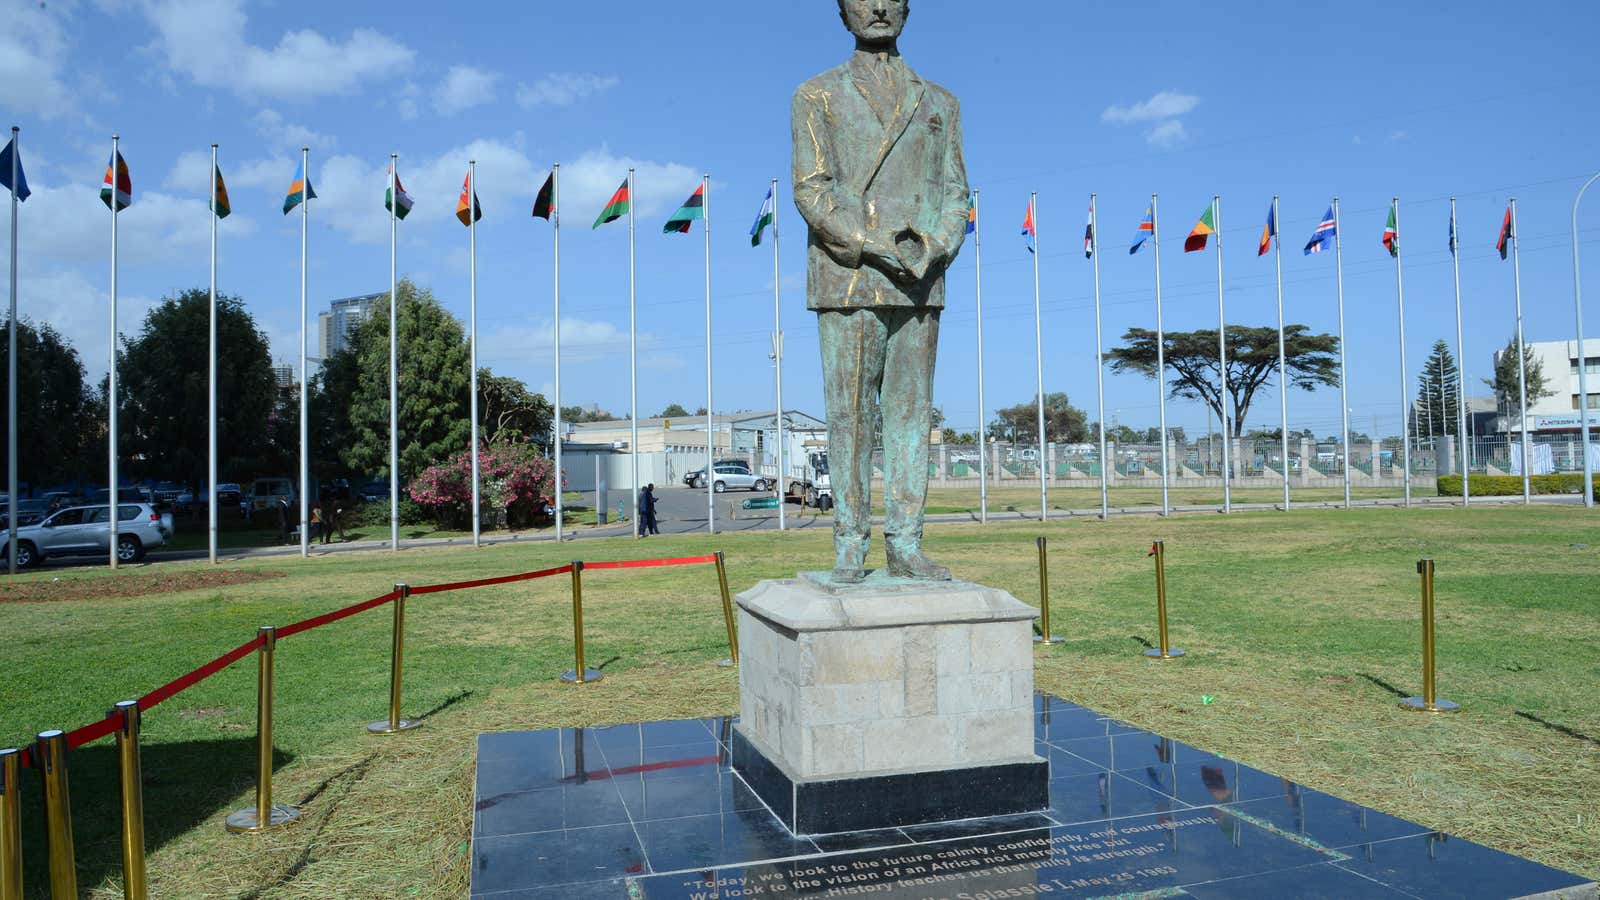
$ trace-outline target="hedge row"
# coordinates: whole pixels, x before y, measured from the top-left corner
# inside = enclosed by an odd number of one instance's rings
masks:
[[[1495,476],[1474,474],[1470,476],[1469,488],[1472,496],[1516,496],[1522,493],[1522,477],[1517,475]],[[1531,476],[1529,480],[1532,494],[1580,494],[1583,478],[1581,473],[1561,473]],[[1460,496],[1462,491],[1461,475],[1448,475],[1437,477],[1437,491],[1439,496]],[[1600,473],[1594,479],[1595,498],[1600,501]]]

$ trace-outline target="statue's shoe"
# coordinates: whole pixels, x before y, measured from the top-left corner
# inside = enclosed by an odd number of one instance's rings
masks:
[[[948,568],[935,564],[921,552],[917,552],[904,556],[893,555],[889,556],[889,572],[894,576],[925,580],[951,580],[952,576]]]
[[[832,582],[839,584],[857,584],[864,581],[867,573],[864,568],[837,567],[836,565],[831,574]]]

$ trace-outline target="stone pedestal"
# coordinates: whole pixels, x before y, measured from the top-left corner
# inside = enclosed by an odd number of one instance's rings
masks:
[[[861,585],[834,586],[826,573],[804,573],[798,579],[764,581],[738,597],[741,658],[741,717],[733,742],[733,766],[795,835],[890,827],[1039,810],[1047,806],[1048,764],[1034,753],[1031,625],[1039,613],[1003,591],[970,583],[911,581],[874,573]]]

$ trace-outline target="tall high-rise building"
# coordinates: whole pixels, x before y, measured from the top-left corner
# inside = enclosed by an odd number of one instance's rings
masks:
[[[275,386],[280,389],[292,388],[296,385],[294,368],[288,361],[281,359],[272,366]]]
[[[325,360],[335,353],[348,347],[350,337],[357,326],[382,305],[387,302],[388,293],[384,292],[338,299],[331,302],[329,311],[320,313],[318,319],[319,357]]]

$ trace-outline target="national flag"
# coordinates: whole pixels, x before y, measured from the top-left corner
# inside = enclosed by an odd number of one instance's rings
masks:
[[[0,152],[0,186],[14,191],[19,201],[25,201],[31,194],[20,160],[20,156],[13,139]],[[12,170],[14,165],[16,169],[17,177],[16,185],[12,185]]]
[[[1215,203],[1213,202],[1205,211],[1185,241],[1184,248],[1185,253],[1204,250],[1207,246],[1209,236],[1216,233],[1215,220]]]
[[[629,180],[625,178],[621,185],[613,195],[594,223],[592,228],[597,228],[601,225],[609,223],[627,215],[630,209],[631,201]]]
[[[532,216],[550,221],[555,213],[554,206],[554,173],[552,172],[547,178],[537,195],[532,210]]]
[[[1458,242],[1456,230],[1456,225],[1454,209],[1452,203],[1452,210],[1449,222],[1449,250],[1453,256],[1457,254],[1458,248]]]
[[[974,195],[969,194],[969,210],[965,232],[967,234],[974,234],[977,229],[978,212]]]
[[[1027,248],[1031,254],[1036,252],[1036,228],[1034,214],[1034,206],[1032,201],[1030,201],[1022,228],[1021,234],[1026,238],[1027,244]]]
[[[663,227],[663,233],[689,233],[692,221],[704,218],[705,186],[703,182],[694,191],[681,207],[670,217]]]
[[[1086,260],[1092,258],[1095,248],[1095,243],[1096,239],[1094,231],[1095,211],[1093,198],[1091,198],[1087,216],[1084,247]]]
[[[469,226],[472,222],[481,221],[482,216],[475,190],[475,185],[471,185],[473,175],[469,172],[464,181],[462,190],[458,199],[457,218],[465,226]],[[470,211],[471,218],[469,222],[469,190],[470,192]]]
[[[1382,241],[1392,257],[1398,258],[1399,252],[1397,221],[1397,203],[1392,202],[1383,234]]]
[[[212,208],[218,219],[226,218],[231,212],[226,186],[219,166],[214,169],[215,185],[215,191],[213,199]]]
[[[1502,260],[1507,258],[1511,243],[1515,238],[1510,207],[1508,205],[1496,246]]]
[[[1336,223],[1332,207],[1330,206],[1315,229],[1310,239],[1304,247],[1304,254],[1308,255],[1320,252],[1336,239]]]
[[[773,188],[769,187],[757,217],[750,231],[752,247],[759,247],[764,229],[775,224],[775,196]]]
[[[283,211],[285,215],[301,203],[317,197],[315,192],[306,175],[303,162],[297,166],[294,178],[290,185],[284,202]]]
[[[402,220],[408,215],[415,202],[405,190],[397,173],[391,165],[392,184],[386,189],[384,206],[386,210],[391,210],[396,218]],[[396,193],[398,197],[398,203],[394,202]]]
[[[1136,254],[1146,240],[1154,236],[1154,214],[1153,207],[1147,207],[1145,215],[1138,227],[1134,241],[1129,250],[1130,255]]]
[[[1276,220],[1276,204],[1268,208],[1269,212],[1260,240],[1258,250],[1258,256],[1265,255],[1271,249],[1273,240],[1278,236],[1278,232]]]
[[[112,160],[108,161],[100,197],[110,210],[119,211],[131,205],[132,199],[131,180],[127,164],[118,151]]]

